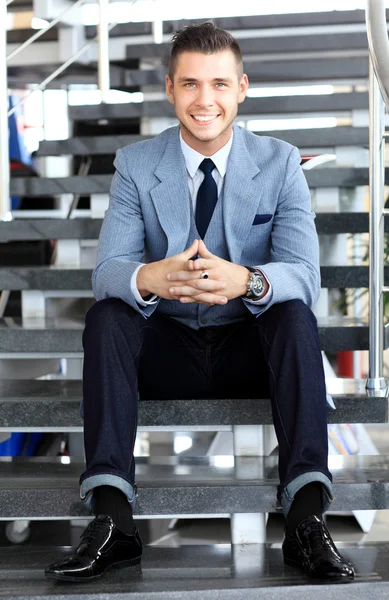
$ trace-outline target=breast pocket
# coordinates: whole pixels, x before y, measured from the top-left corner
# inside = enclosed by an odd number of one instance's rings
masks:
[[[256,225],[268,223],[272,218],[274,216],[271,214],[256,214],[253,221],[252,226]]]

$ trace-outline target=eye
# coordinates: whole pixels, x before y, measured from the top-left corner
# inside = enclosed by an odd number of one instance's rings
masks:
[[[217,88],[220,88],[227,87],[225,83],[222,82],[218,82],[216,85]]]
[[[188,88],[192,88],[195,87],[195,83],[191,82],[187,82],[189,83],[184,84],[184,87]]]

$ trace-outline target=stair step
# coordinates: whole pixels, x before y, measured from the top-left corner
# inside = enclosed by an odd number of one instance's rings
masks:
[[[155,457],[147,458],[137,458],[137,475],[138,497],[135,513],[140,516],[185,515],[228,515],[234,513],[271,512],[278,510],[276,499],[278,480],[277,456],[264,457]],[[84,469],[84,464],[79,459],[64,463],[64,457],[54,458],[50,457],[12,458],[0,458],[0,514],[2,520],[21,518],[32,519],[81,517],[86,515],[86,508],[80,503],[78,479]],[[336,456],[333,465],[329,462],[334,480],[334,500],[329,511],[378,510],[389,508],[388,458],[383,456],[359,456]]]
[[[92,268],[73,267],[73,268],[49,266],[50,267],[10,267],[0,268],[0,289],[14,290],[92,290],[91,283]]]
[[[218,27],[231,31],[235,30],[256,29],[264,30],[274,28],[279,28],[319,26],[361,24],[365,24],[365,10],[346,10],[340,11],[274,14],[242,16],[226,17],[217,17],[217,24]],[[140,23],[136,22],[130,22],[128,23],[120,23],[110,32],[110,36],[115,37],[120,37],[140,35],[152,35],[152,30],[151,23],[147,22]],[[168,20],[163,22],[163,30],[165,34],[173,34],[181,28],[187,25],[187,20],[180,19],[178,20]],[[96,33],[96,27],[88,26],[86,29],[88,38],[95,37]],[[204,23],[204,19],[191,19],[191,23],[196,24]],[[389,20],[389,12],[387,9],[387,20]]]
[[[47,218],[43,219],[18,219],[11,221],[0,221],[0,242],[39,240],[46,239],[94,239],[98,238],[102,223],[102,219],[87,219],[82,218],[70,219]],[[369,214],[362,212],[357,213],[351,212],[343,213],[317,213],[316,218],[316,226],[318,234],[359,233],[369,232]],[[389,219],[385,217],[385,231],[389,234]]]
[[[82,396],[82,382],[73,380],[1,380],[0,385],[0,431],[49,431],[82,430],[83,422],[80,416],[80,404]],[[224,399],[158,400],[139,400],[139,426],[146,428],[185,427],[205,427],[215,426],[215,430],[222,426],[262,424],[269,424],[273,423],[270,403],[269,399]],[[388,397],[366,396],[365,380],[328,379],[327,390],[332,396],[336,409],[328,408],[328,423],[377,423],[388,422]]]
[[[249,79],[251,88],[260,83],[263,86],[273,86],[279,83],[285,84],[289,82],[295,84],[311,83],[316,84],[320,81],[337,84],[340,79],[343,84],[346,72],[348,81],[368,79],[368,56],[366,51],[365,56],[339,57],[335,58],[329,57],[318,59],[307,59],[306,55],[286,61],[280,61],[274,60],[264,61],[262,54],[259,59],[255,56],[250,56],[249,60],[244,61],[248,54],[243,55],[244,70]],[[165,86],[166,68],[162,67],[148,70],[127,69],[121,78],[117,77],[119,85],[128,87],[159,86],[160,92],[164,93]],[[113,71],[112,76],[114,83],[117,72]]]
[[[22,218],[9,221],[0,221],[0,243],[15,241],[46,240],[49,239],[55,240],[60,239],[97,239],[99,235],[103,219],[81,218],[72,219],[48,218],[26,219]]]
[[[321,31],[304,35],[297,33],[293,35],[287,35],[283,32],[275,32],[270,36],[256,35],[252,37],[245,37],[238,40],[243,55],[257,54],[265,58],[267,54],[307,52],[308,47],[311,52],[324,52],[340,50],[367,50],[368,46],[366,32],[362,31],[346,32],[348,31],[335,32],[322,29]],[[167,58],[170,53],[170,43],[156,44],[141,44],[130,44],[126,46],[126,59]]]
[[[230,545],[225,544],[172,547],[144,547],[141,567],[110,571],[100,580],[87,583],[56,584],[44,578],[44,570],[48,564],[70,553],[72,548],[62,546],[52,547],[3,547],[0,571],[4,596],[13,600],[38,598],[43,599],[93,600],[112,599],[154,600],[158,597],[162,600],[175,600],[183,598],[197,598],[201,600],[243,600],[275,600],[287,595],[288,600],[300,600],[313,597],[318,600],[327,600],[334,594],[338,600],[365,600],[369,597],[375,600],[386,600],[389,593],[388,568],[389,545],[385,543],[356,545],[340,543],[338,547],[345,558],[354,565],[356,572],[355,582],[350,585],[312,585],[299,570],[284,566],[281,549],[270,544]]]
[[[39,267],[0,267],[0,289],[14,290],[91,290],[91,282],[92,268],[73,268],[49,266]],[[369,286],[369,270],[367,266],[321,266],[321,288],[357,288]],[[389,285],[389,267],[385,267],[385,285]]]
[[[75,176],[56,178],[44,178],[32,177],[18,178],[16,177],[11,179],[10,189],[12,195],[33,197],[52,196],[67,193],[86,195],[98,193],[109,193],[112,175],[89,175],[87,176]],[[305,171],[305,175],[310,188],[329,187],[342,187],[351,188],[368,185],[369,177],[369,172],[368,168],[323,168],[321,169]],[[386,184],[389,184],[389,169],[387,168],[385,172],[385,178]]]
[[[239,107],[239,115],[255,115],[289,113],[350,111],[356,109],[368,109],[368,94],[364,92],[352,92],[348,93],[338,93],[326,95],[258,98],[247,98]],[[105,104],[86,106],[69,106],[69,117],[71,121],[80,120],[85,121],[105,119],[124,119],[146,117],[175,117],[174,107],[165,100],[160,101],[146,101],[142,103],[114,104]],[[145,52],[149,46],[145,44],[143,48]],[[305,36],[300,36],[305,44]],[[367,46],[367,38],[364,32],[365,41]],[[330,42],[333,36],[328,36]]]
[[[73,318],[66,318],[26,319],[7,317],[0,320],[0,358],[13,357],[17,354],[32,353],[37,356],[46,355],[64,357],[74,354],[81,355],[83,351],[82,344],[82,332],[84,325],[84,319],[81,315]],[[323,317],[318,319],[320,341],[322,350],[326,351],[355,350],[367,350],[369,346],[369,328],[366,320],[347,317]],[[388,325],[385,325],[385,348],[389,347],[389,334]]]
[[[93,136],[77,137],[64,140],[45,140],[40,142],[37,155],[44,156],[60,156],[64,155],[87,156],[115,154],[117,149],[142,141],[153,138],[155,136],[129,135],[108,135],[106,136]],[[368,146],[368,128],[358,127],[335,127],[304,130],[269,131],[260,135],[271,136],[288,142],[298,147],[326,147],[349,146]],[[281,63],[285,66],[285,62]]]

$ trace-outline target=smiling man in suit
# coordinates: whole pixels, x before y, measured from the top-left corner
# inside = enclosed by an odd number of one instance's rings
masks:
[[[321,518],[332,499],[332,478],[327,466],[327,413],[325,384],[316,319],[310,309],[320,293],[318,245],[309,191],[300,166],[298,149],[273,138],[257,136],[233,124],[240,104],[244,101],[248,85],[238,44],[230,34],[209,22],[182,29],[173,38],[166,90],[180,123],[151,140],[129,146],[117,152],[109,205],[101,231],[93,287],[97,301],[87,314],[84,335],[84,431],[87,470],[81,476],[81,497],[96,516],[83,535],[75,554],[46,568],[47,577],[66,580],[88,580],[102,575],[109,566],[135,564],[141,560],[141,542],[133,521],[135,465],[133,451],[136,434],[138,393],[144,398],[237,398],[270,396],[279,449],[279,499],[287,521],[283,549],[285,563],[302,568],[312,578],[327,581],[352,581],[354,569],[340,556]]]

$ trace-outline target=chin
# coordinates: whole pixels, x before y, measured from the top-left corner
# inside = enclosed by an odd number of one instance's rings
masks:
[[[220,132],[215,133],[207,132],[201,132],[190,130],[189,129],[190,134],[196,139],[202,142],[210,142],[215,140],[220,136]]]

